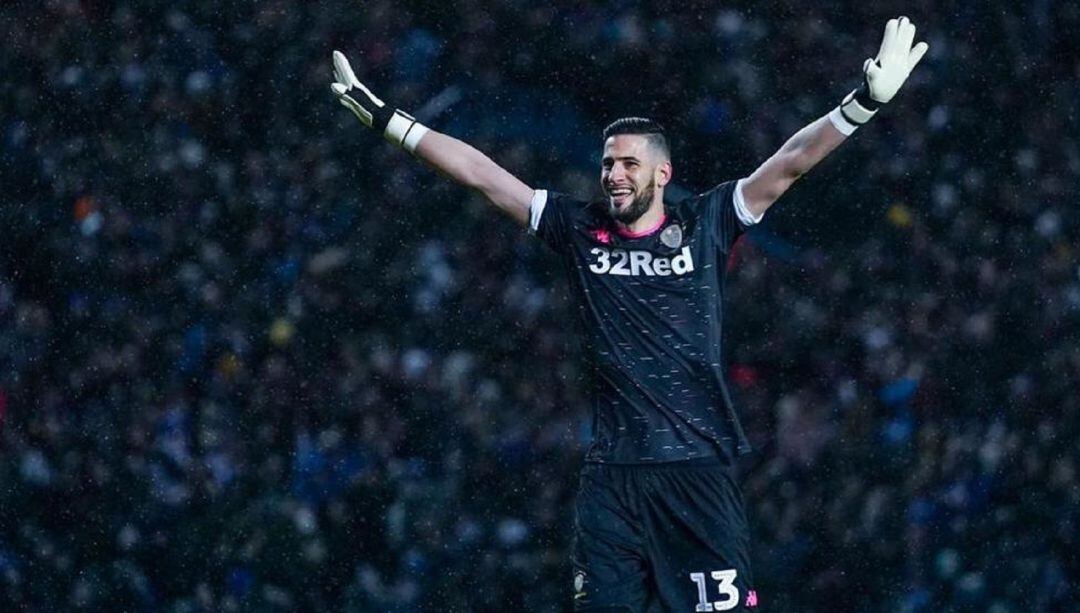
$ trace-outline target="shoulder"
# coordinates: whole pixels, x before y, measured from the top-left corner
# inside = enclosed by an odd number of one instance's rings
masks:
[[[536,189],[530,204],[530,225],[533,230],[537,229],[545,216],[549,219],[556,217],[568,220],[579,218],[595,217],[600,210],[596,203],[583,200],[552,190]]]
[[[730,214],[734,215],[741,227],[747,228],[758,223],[763,215],[754,216],[750,213],[742,193],[742,178],[723,182],[706,191],[686,199],[687,213],[702,216],[714,216],[718,217]]]
[[[678,213],[681,218],[695,218],[705,216],[718,210],[725,203],[732,202],[736,181],[732,180],[721,183],[703,192],[688,196],[671,205],[672,209]]]
[[[546,195],[538,196],[542,199],[545,199],[548,203],[569,210],[586,212],[591,213],[598,203],[585,200],[571,196],[557,191],[541,190],[537,190],[538,193],[542,192]]]
[[[729,180],[718,184],[710,189],[689,198],[688,200],[693,201],[696,206],[704,206],[710,204],[733,202],[737,180]]]
[[[554,191],[536,190],[530,204],[529,231],[538,236],[555,249],[560,250],[573,243],[573,237],[580,231],[597,223],[597,207],[587,201],[579,199]]]

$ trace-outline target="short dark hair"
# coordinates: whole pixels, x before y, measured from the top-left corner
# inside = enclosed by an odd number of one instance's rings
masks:
[[[606,127],[603,132],[603,138],[606,142],[609,137],[619,135],[644,135],[653,149],[663,154],[663,156],[670,159],[670,149],[663,126],[651,119],[640,117],[625,117],[616,120]]]

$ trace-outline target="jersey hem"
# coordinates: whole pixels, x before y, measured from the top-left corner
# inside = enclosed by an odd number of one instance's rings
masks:
[[[593,465],[639,467],[672,468],[707,466],[716,466],[728,464],[722,456],[717,455],[713,456],[672,460],[665,460],[650,462],[620,462],[591,459],[585,459],[584,464],[589,465]]]

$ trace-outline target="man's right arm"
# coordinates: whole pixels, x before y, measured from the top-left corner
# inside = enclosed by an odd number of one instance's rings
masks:
[[[495,206],[523,226],[529,226],[530,206],[534,192],[532,188],[494,162],[487,156],[470,145],[452,137],[429,129],[420,139],[414,151],[417,157],[461,185],[479,191]]]
[[[423,126],[407,113],[389,106],[376,96],[357,79],[344,55],[336,50],[333,54],[335,81],[330,88],[342,105],[352,111],[365,125],[382,133],[386,139],[410,152],[459,184],[477,190],[497,207],[523,226],[528,226],[534,190],[473,147],[459,140]]]

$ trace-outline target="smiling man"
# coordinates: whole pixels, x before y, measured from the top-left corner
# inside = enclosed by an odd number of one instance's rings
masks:
[[[674,173],[667,138],[660,124],[645,118],[623,118],[605,128],[600,174],[605,199],[588,203],[562,194],[532,188],[465,143],[422,126],[406,113],[392,109],[360,83],[343,55],[335,51],[333,92],[360,120],[454,180],[483,194],[491,203],[544,240],[560,257],[582,317],[588,361],[595,374],[593,441],[586,455],[577,502],[573,556],[574,608],[581,611],[723,611],[755,609],[759,603],[749,564],[749,535],[742,497],[733,472],[738,456],[750,450],[725,383],[722,325],[725,264],[733,244],[788,188],[891,100],[928,48],[924,42],[913,46],[915,27],[905,18],[889,20],[878,56],[863,63],[863,83],[830,112],[800,130],[749,176],[726,183],[670,206],[662,196]]]
[[[625,118],[615,122],[604,131],[601,184],[609,199],[608,216],[633,231],[635,224],[647,226],[658,221],[663,208],[652,206],[659,187],[661,197],[663,189],[672,178],[672,168],[668,143],[661,127],[648,119],[638,118]]]

